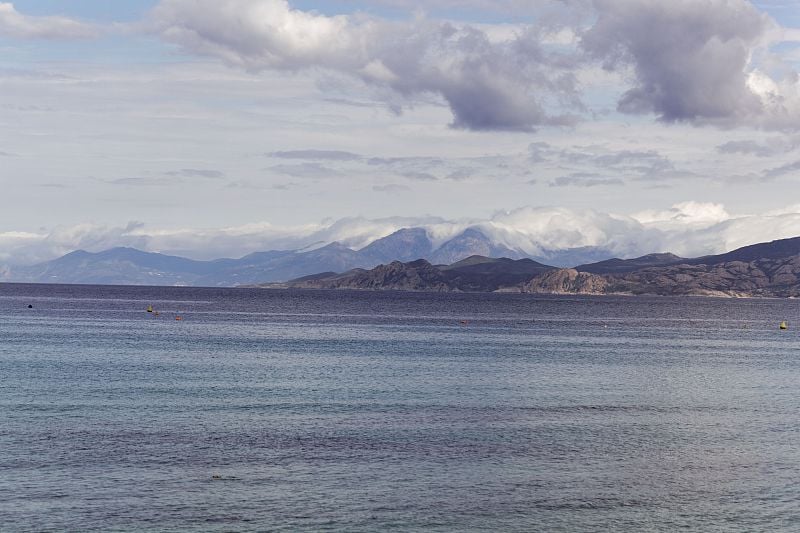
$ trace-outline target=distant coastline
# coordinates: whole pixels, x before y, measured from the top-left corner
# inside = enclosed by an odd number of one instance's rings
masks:
[[[349,291],[358,292],[394,292],[428,294],[495,294],[551,296],[574,296],[603,298],[608,297],[615,297],[638,298],[642,297],[665,298],[709,298],[732,299],[795,299],[799,296],[778,296],[717,292],[668,294],[619,292],[599,292],[595,293],[585,292],[522,292],[518,290],[506,289],[484,292],[475,291],[447,290],[405,289],[389,287],[383,288],[335,287],[300,287],[288,282],[257,285],[245,285],[236,287],[232,289],[251,289],[285,291],[340,291],[345,292]]]
[[[670,253],[651,254],[632,259],[614,258],[564,269],[528,258],[495,257],[468,253],[473,247],[462,248],[455,263],[441,264],[427,259],[378,261],[379,254],[366,261],[367,252],[351,250],[335,243],[310,252],[273,251],[254,253],[239,259],[198,261],[128,248],[118,248],[96,253],[77,251],[46,263],[3,272],[0,282],[136,286],[244,287],[379,290],[446,292],[618,295],[707,296],[733,298],[761,297],[778,298],[800,297],[800,237],[747,246],[724,254],[685,259]],[[408,256],[410,251],[397,246],[391,255],[384,249],[384,256]]]
[[[614,259],[567,269],[551,267],[529,260],[496,259],[478,256],[473,256],[451,265],[434,265],[424,259],[405,263],[397,261],[368,270],[358,269],[343,273],[325,273],[297,279],[286,283],[260,285],[265,287],[286,288],[401,290],[432,292],[494,292],[534,294],[603,295],[706,296],[732,298],[767,297],[772,298],[794,298],[800,296],[800,237],[744,247],[725,254],[688,259],[668,254],[654,254],[630,260]]]

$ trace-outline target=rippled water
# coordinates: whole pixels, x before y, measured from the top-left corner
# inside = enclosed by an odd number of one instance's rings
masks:
[[[797,301],[646,298],[582,298],[481,295],[0,285],[0,530],[150,531],[341,530],[664,531],[799,530],[800,517],[800,305]],[[149,303],[161,312],[159,317],[144,312]],[[784,319],[791,323],[787,332],[776,327]]]

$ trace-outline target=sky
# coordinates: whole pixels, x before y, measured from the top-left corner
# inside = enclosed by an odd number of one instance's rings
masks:
[[[50,259],[77,248],[96,251],[120,244],[200,258],[242,255],[259,250],[308,246],[338,240],[355,248],[405,226],[424,226],[439,241],[476,223],[502,243],[528,251],[600,245],[627,257],[663,250],[688,255],[720,252],[751,243],[800,235],[800,52],[800,2],[788,0],[375,0],[125,0],[19,0],[0,4],[0,263],[30,263]]]

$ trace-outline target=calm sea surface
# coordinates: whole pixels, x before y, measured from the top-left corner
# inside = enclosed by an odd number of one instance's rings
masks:
[[[442,531],[755,531],[800,531],[800,301],[684,298],[595,298],[125,287],[0,285],[0,531],[247,531],[251,530]],[[785,318],[791,327],[782,333],[777,326]],[[145,312],[150,303],[161,315]]]

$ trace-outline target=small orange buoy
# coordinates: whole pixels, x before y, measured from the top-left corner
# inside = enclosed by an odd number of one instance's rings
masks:
[[[177,321],[181,321],[182,319],[182,317],[180,316],[176,316],[175,319]]]

